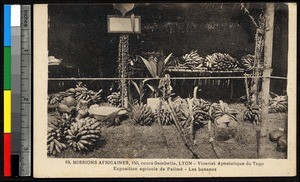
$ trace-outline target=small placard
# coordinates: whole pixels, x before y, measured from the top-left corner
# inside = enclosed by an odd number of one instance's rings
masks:
[[[133,23],[131,17],[122,17],[118,16],[108,15],[108,33],[141,33],[141,18],[140,16],[136,16],[134,17],[134,21]]]

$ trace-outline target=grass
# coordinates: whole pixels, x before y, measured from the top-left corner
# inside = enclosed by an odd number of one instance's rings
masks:
[[[160,132],[157,122],[150,126],[140,126],[132,124],[129,120],[125,120],[118,126],[108,128],[104,127],[102,129],[102,134],[103,138],[95,150],[84,155],[76,153],[71,149],[66,149],[59,155],[56,157],[65,158],[192,158],[191,154],[184,145],[174,125],[168,126],[163,126],[163,130],[165,134],[167,143],[165,143]],[[216,140],[216,147],[222,158],[234,158],[239,159],[246,158],[248,159],[257,158],[257,136],[256,131],[260,128],[251,123],[243,122],[242,117],[245,107],[241,104],[229,104],[230,109],[231,108],[237,109],[239,113],[238,116],[238,131],[235,138],[221,142]],[[216,158],[209,142],[209,137],[207,125],[198,129],[195,136],[196,142],[195,150],[204,158]],[[279,113],[275,114],[270,114],[269,132],[280,127],[285,127],[287,122],[287,114],[283,113]],[[281,153],[276,150],[276,143],[269,142],[267,143],[268,151],[268,157],[281,159],[286,158],[286,153]],[[49,114],[49,119],[54,119],[56,114]]]

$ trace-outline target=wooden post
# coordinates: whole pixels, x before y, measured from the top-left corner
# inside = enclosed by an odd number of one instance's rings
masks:
[[[120,82],[121,98],[121,104],[123,108],[128,108],[128,100],[127,87],[127,83],[125,79],[127,76],[127,68],[129,56],[129,35],[123,34],[121,34],[119,40],[119,67],[118,65],[119,73]]]
[[[264,46],[264,59],[263,70],[262,91],[262,100],[261,119],[261,123],[259,139],[259,146],[258,150],[259,158],[268,158],[266,149],[267,141],[267,136],[269,120],[268,108],[269,104],[270,81],[270,77],[272,69],[271,68],[272,61],[273,39],[274,17],[274,3],[267,3],[266,6],[265,18],[266,24],[266,28]]]
[[[259,91],[258,87],[260,71],[262,55],[263,54],[264,42],[265,23],[265,17],[261,15],[260,14],[259,23],[259,24],[256,31],[255,40],[255,53],[253,69],[253,76],[251,83],[251,100],[253,105],[259,105],[258,99]]]

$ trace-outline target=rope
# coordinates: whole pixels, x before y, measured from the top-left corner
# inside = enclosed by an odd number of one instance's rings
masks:
[[[158,80],[162,78],[48,78],[49,81],[100,81],[119,80],[140,80],[149,79]],[[245,79],[245,76],[222,76],[224,77],[216,76],[218,77],[211,76],[213,77],[172,77],[169,79],[174,80],[192,80],[196,79],[200,80],[211,79]],[[271,76],[268,78],[275,79],[280,79],[287,80],[287,77]],[[266,76],[246,76],[248,78],[266,78]]]

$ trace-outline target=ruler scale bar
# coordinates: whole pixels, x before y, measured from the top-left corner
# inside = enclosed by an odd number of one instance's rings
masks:
[[[31,121],[32,123],[31,114],[31,106],[32,102],[31,97],[31,50],[31,9],[30,5],[21,5],[21,42],[20,40],[21,48],[21,103],[20,101],[21,107],[21,140],[20,163],[20,167],[19,171],[21,176],[31,176],[31,138],[32,140],[31,131]]]

